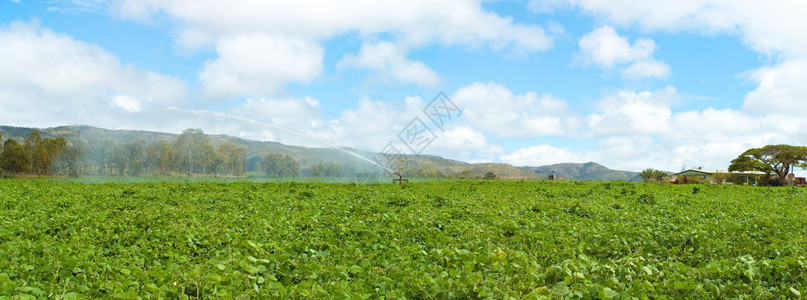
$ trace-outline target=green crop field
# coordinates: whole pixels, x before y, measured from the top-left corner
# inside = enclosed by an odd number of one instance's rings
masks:
[[[807,189],[731,186],[642,184],[621,182],[452,181],[435,183],[416,183],[401,187],[389,184],[210,182],[160,182],[87,184],[70,181],[0,179],[0,299],[55,298],[199,298],[334,298],[338,299],[391,298],[442,299],[465,298],[596,298],[607,299],[654,298],[746,298],[750,299],[797,298],[807,290]]]

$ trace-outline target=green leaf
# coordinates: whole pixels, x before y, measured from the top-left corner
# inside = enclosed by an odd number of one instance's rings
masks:
[[[601,299],[606,299],[608,300],[613,299],[619,295],[618,293],[607,287],[601,287],[598,291],[598,297]]]
[[[348,270],[349,274],[350,274],[354,276],[362,273],[363,269],[363,268],[357,265],[352,265]]]

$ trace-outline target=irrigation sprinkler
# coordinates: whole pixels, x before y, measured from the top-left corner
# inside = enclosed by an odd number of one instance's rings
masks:
[[[393,179],[393,184],[398,183],[400,187],[404,182],[408,184],[409,182],[409,180],[407,179],[403,179],[401,174],[399,172],[395,172],[393,173],[399,177],[398,179]]]

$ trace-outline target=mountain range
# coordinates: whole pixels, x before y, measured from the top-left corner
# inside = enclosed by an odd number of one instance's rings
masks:
[[[428,168],[436,174],[451,176],[481,177],[490,172],[502,179],[546,179],[553,173],[556,179],[567,180],[617,180],[640,181],[639,172],[613,170],[594,162],[580,163],[563,163],[544,166],[523,166],[519,167],[501,163],[469,163],[431,155],[405,155],[405,169],[411,170]],[[224,135],[208,135],[208,139],[214,146],[229,141],[247,150],[249,168],[265,154],[278,153],[289,155],[299,162],[301,169],[309,168],[313,165],[324,162],[331,162],[352,166],[351,170],[356,173],[376,172],[380,169],[359,157],[371,158],[378,157],[377,153],[348,148],[321,148],[287,145],[276,142],[250,140]],[[69,140],[79,139],[85,142],[96,140],[110,140],[116,143],[128,143],[142,140],[149,144],[164,141],[172,142],[179,134],[134,130],[112,130],[83,125],[74,125],[46,128],[0,126],[3,139],[13,138],[21,143],[32,131],[39,130],[43,138],[63,137]]]

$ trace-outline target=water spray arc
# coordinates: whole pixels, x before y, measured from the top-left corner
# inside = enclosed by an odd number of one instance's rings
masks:
[[[385,170],[391,173],[395,173],[394,171],[380,164],[379,163],[352,151],[348,150],[322,139],[304,134],[300,132],[276,125],[238,116],[217,112],[201,110],[185,110],[173,107],[169,108],[169,110],[192,114],[199,116],[211,116],[230,119],[271,128],[293,134],[305,138],[341,151],[354,157],[360,159]]]

